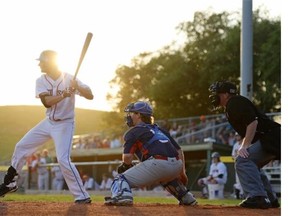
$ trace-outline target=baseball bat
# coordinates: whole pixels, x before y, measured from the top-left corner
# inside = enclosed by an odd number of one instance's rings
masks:
[[[86,53],[88,48],[93,35],[93,34],[89,32],[86,37],[82,50],[79,60],[74,76],[73,80],[74,79],[75,80],[77,76],[81,65]]]

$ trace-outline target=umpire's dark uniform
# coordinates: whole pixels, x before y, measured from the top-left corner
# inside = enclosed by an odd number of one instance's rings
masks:
[[[271,186],[265,175],[261,172],[260,168],[261,168],[273,159],[280,159],[281,151],[281,125],[271,120],[265,115],[260,113],[256,108],[252,102],[245,97],[237,95],[230,98],[226,105],[226,115],[230,124],[243,138],[246,134],[246,129],[249,124],[256,120],[258,121],[256,132],[251,145],[247,150],[249,154],[248,158],[244,158],[239,156],[236,159],[235,166],[240,182],[247,197],[267,197],[267,194],[272,204],[277,201],[275,194],[272,191]]]

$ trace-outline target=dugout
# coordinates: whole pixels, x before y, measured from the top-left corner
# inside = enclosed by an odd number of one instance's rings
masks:
[[[231,156],[232,147],[227,145],[220,144],[214,143],[200,143],[196,144],[182,145],[181,148],[183,149],[186,162],[187,175],[189,179],[188,188],[193,191],[200,191],[201,189],[197,184],[197,180],[200,178],[208,175],[211,162],[211,156],[212,152],[216,151],[220,153],[221,159],[227,167],[228,173],[228,179],[224,191],[231,193],[233,192],[233,185],[235,182],[235,176],[234,163]],[[114,148],[112,149],[78,149],[72,150],[71,155],[72,161],[76,163],[79,162],[88,162],[84,165],[77,165],[80,174],[88,174],[93,177],[99,184],[101,181],[102,173],[106,173],[111,176],[112,170],[115,170],[122,160],[122,148]],[[94,162],[96,161],[108,162],[103,164],[93,165],[94,164],[89,165],[89,162]]]

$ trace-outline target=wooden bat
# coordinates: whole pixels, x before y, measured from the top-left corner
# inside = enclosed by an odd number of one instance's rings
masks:
[[[93,34],[89,32],[86,37],[82,50],[79,60],[76,71],[75,72],[74,77],[73,79],[75,80],[79,71],[81,65],[86,53],[88,48],[93,35]]]

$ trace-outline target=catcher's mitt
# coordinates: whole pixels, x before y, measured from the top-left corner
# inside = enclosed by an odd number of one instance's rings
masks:
[[[129,165],[123,162],[118,166],[117,171],[119,174],[120,174],[124,172],[134,166],[135,165],[131,163],[130,165],[129,163]]]

